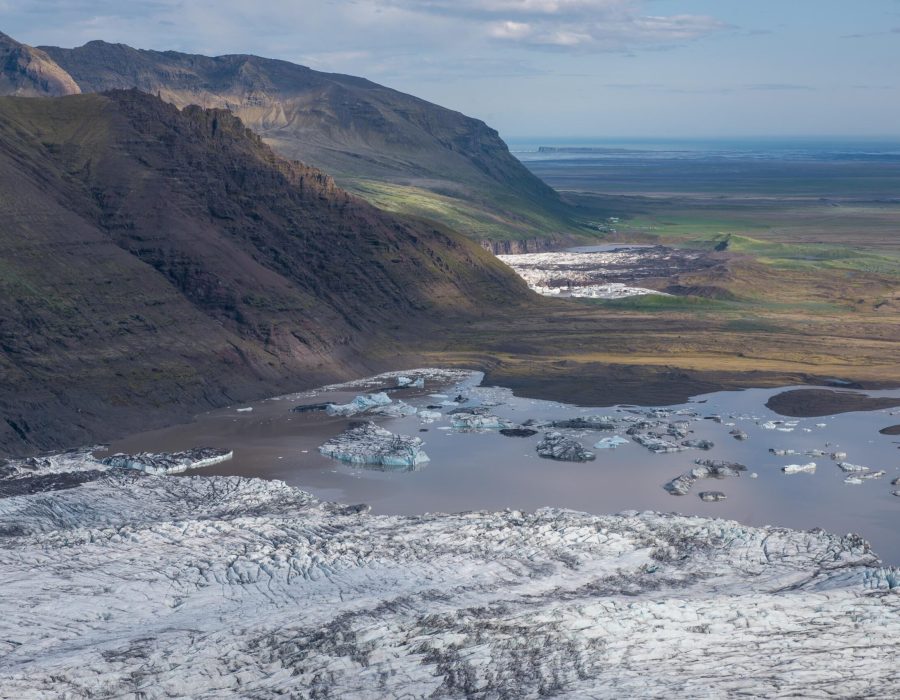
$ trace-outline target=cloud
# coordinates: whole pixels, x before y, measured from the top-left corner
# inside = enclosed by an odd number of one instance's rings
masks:
[[[375,79],[403,82],[440,76],[442,64],[448,77],[521,76],[543,72],[525,63],[504,68],[503,61],[516,62],[549,50],[560,55],[614,52],[630,55],[637,51],[669,49],[714,33],[727,26],[722,21],[703,15],[650,12],[651,0],[269,0],[261,5],[239,0],[34,0],[22,3],[0,0],[0,5],[9,3],[10,10],[4,13],[4,31],[29,44],[76,46],[94,39],[125,43],[136,47],[207,54],[250,53],[312,65],[318,69],[367,75]]]
[[[582,51],[623,50],[634,47],[677,44],[698,39],[729,27],[726,23],[708,15],[683,14],[663,15],[646,14],[643,10],[645,3],[641,0],[380,0],[384,5],[422,14],[435,14],[464,21],[476,31],[480,28],[491,39],[528,48],[572,49]]]
[[[804,91],[815,90],[812,86],[800,84],[782,83],[759,83],[745,85],[744,88],[748,90],[765,91]]]

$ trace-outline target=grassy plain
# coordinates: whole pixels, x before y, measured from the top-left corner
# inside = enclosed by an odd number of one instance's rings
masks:
[[[689,395],[721,388],[831,382],[836,379],[867,387],[900,386],[900,200],[886,194],[900,192],[900,169],[822,164],[812,166],[726,172],[716,166],[710,175],[695,163],[684,173],[675,166],[653,170],[625,167],[620,179],[615,168],[600,169],[542,162],[532,169],[562,193],[603,241],[656,243],[715,251],[721,263],[709,270],[655,281],[655,288],[678,287],[681,297],[649,296],[614,301],[541,299],[526,318],[491,319],[425,343],[428,360],[480,366],[487,370],[488,381],[512,387],[525,395],[599,405],[616,401],[654,403],[685,400]]]

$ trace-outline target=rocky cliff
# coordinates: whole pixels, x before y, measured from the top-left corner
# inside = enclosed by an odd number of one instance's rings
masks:
[[[397,219],[344,192],[322,171],[279,158],[231,112],[193,107],[182,109],[136,90],[48,99],[0,98],[0,416],[0,450],[15,453],[109,437],[122,431],[181,418],[201,408],[287,390],[374,364],[407,332],[438,333],[444,324],[500,303],[514,305],[524,289],[515,276],[474,243],[442,228]]]

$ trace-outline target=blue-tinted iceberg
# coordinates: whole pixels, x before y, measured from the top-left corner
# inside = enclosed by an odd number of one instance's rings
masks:
[[[391,398],[384,392],[361,395],[353,399],[350,403],[342,405],[334,404],[330,404],[326,409],[328,414],[334,416],[353,416],[367,411],[374,408],[386,406],[392,403]]]
[[[422,450],[423,441],[419,438],[395,434],[371,422],[352,426],[347,430],[320,446],[319,451],[324,455],[343,462],[377,468],[404,470],[412,471],[430,460]]]

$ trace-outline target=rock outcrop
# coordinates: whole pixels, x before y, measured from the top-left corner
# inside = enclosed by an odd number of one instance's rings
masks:
[[[0,95],[12,95],[28,97],[53,97],[78,94],[82,91],[73,78],[43,51],[20,43],[0,31]]]

